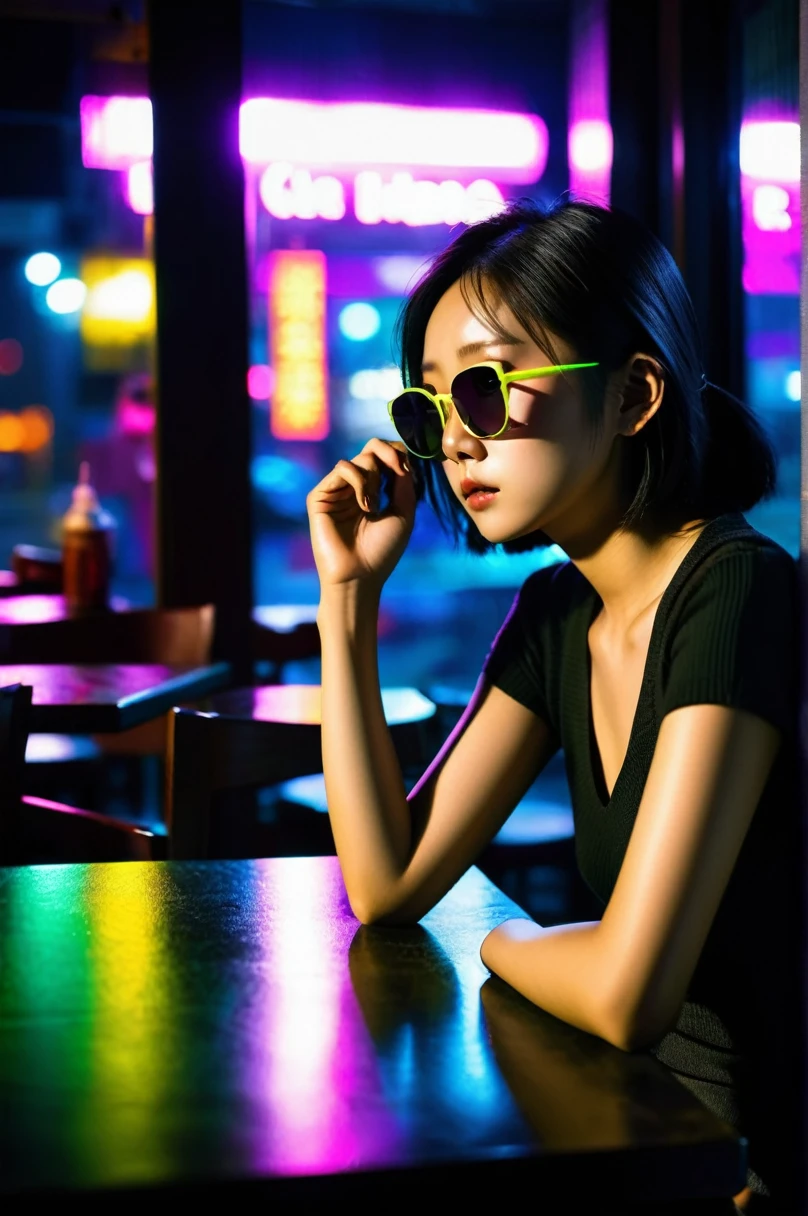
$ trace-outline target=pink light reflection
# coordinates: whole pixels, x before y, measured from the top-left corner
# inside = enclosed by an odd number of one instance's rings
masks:
[[[252,1017],[265,1028],[264,1034],[251,1036],[256,1049],[250,1059],[245,1084],[263,1134],[254,1146],[253,1169],[284,1174],[327,1174],[361,1166],[382,1165],[390,1161],[401,1134],[386,1107],[372,1043],[350,981],[347,954],[353,928],[349,923],[339,941],[324,935],[330,909],[345,895],[338,869],[314,870],[302,859],[287,859],[274,875],[274,890],[285,915],[264,922],[260,939],[265,961],[266,986],[254,994]],[[358,1127],[357,1106],[367,1107],[369,1087],[373,1094],[375,1114],[372,1138]],[[275,974],[284,974],[284,984],[273,983]],[[255,880],[260,883],[260,866],[257,862]]]

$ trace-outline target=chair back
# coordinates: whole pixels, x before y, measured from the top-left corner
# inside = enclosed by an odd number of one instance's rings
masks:
[[[253,789],[278,784],[293,777],[309,775],[322,770],[320,723],[278,723],[173,708],[169,713],[166,767],[165,815],[169,834],[169,857],[176,859],[198,859],[221,855],[213,820],[217,796],[229,791]],[[296,847],[289,833],[295,826],[275,824],[259,835],[264,841],[242,841],[243,855],[250,855],[249,848],[256,846],[274,853]],[[327,816],[319,815],[308,821],[312,830],[294,851],[334,852]],[[301,831],[305,815],[297,819]]]
[[[0,631],[0,660],[6,663],[64,663],[81,664],[104,663],[155,663],[173,665],[202,666],[210,660],[215,620],[215,606],[209,603],[203,606],[104,612],[91,616],[78,616],[60,620],[14,624]]]
[[[28,685],[16,684],[0,688],[0,822],[0,834],[21,794],[30,709],[33,689]]]
[[[33,691],[30,686],[19,684],[0,688],[0,865],[159,859],[166,855],[165,840],[148,829],[104,815],[22,793],[29,718]]]

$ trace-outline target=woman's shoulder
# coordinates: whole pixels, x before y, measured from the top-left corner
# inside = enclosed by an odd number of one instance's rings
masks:
[[[793,610],[797,601],[797,561],[787,550],[772,538],[756,529],[741,515],[719,517],[706,526],[690,553],[689,568],[681,582],[679,601],[682,608],[695,597],[719,608],[721,604],[734,605],[739,609],[754,602],[773,611]]]

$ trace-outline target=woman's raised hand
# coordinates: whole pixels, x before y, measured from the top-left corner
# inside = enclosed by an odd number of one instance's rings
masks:
[[[395,567],[405,548],[413,527],[416,500],[412,476],[403,446],[373,438],[353,460],[341,460],[306,497],[313,552],[322,588],[363,580],[381,586]],[[380,490],[386,474],[390,503],[383,510],[379,509]]]

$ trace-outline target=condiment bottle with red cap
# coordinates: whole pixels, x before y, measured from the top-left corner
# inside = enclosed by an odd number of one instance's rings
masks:
[[[82,612],[105,609],[108,605],[116,523],[111,514],[101,507],[95,488],[91,485],[89,463],[85,461],[80,464],[79,480],[73,490],[71,504],[62,520],[63,591],[69,611]]]

